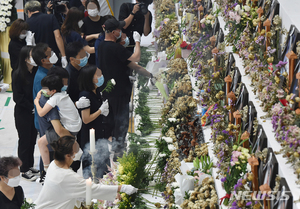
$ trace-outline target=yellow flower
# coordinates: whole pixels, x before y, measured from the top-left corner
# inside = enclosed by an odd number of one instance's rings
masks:
[[[124,167],[121,165],[120,164],[118,170],[120,175],[122,175],[124,172]]]

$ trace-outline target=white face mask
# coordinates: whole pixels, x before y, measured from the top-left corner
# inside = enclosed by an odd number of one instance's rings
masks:
[[[21,174],[13,178],[9,179],[8,180],[7,185],[11,187],[15,187],[19,186],[19,185],[21,178]]]
[[[88,10],[88,14],[92,17],[96,17],[99,13],[98,9],[88,9],[87,12]]]
[[[55,52],[52,51],[51,54],[51,58],[50,56],[49,61],[51,64],[55,64],[58,60],[58,58]]]
[[[81,20],[77,22],[79,23],[78,24],[79,28],[81,28],[84,22]]]
[[[29,63],[27,60],[27,63],[33,66],[37,66],[37,65],[31,56],[29,60],[31,61]]]
[[[25,39],[27,35],[28,34],[20,34],[19,37],[21,39]]]
[[[79,147],[79,151],[74,155],[73,160],[74,161],[79,161],[83,153],[83,152]]]

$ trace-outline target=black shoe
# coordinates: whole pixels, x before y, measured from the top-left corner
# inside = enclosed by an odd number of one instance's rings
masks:
[[[30,181],[34,181],[38,178],[36,176],[32,174],[31,170],[28,171],[24,173],[22,173],[22,178],[25,180]]]
[[[30,170],[32,174],[36,176],[40,176],[40,171],[32,167],[28,170]]]
[[[39,177],[36,181],[40,183],[42,183],[43,186],[46,176],[46,172],[45,171],[41,171],[40,174],[40,179]]]

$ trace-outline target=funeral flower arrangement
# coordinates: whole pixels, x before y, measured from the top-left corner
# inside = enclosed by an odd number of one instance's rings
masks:
[[[14,21],[17,17],[17,15],[16,10],[14,6],[15,4],[14,0],[2,0],[0,3],[0,32],[4,32],[6,29],[6,27],[10,25],[10,23]]]

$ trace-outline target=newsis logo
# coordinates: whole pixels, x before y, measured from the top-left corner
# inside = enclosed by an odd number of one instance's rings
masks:
[[[266,199],[267,200],[286,201],[288,200],[290,196],[287,194],[291,193],[287,191],[283,192],[279,191],[277,192],[273,191],[265,192],[258,191],[260,192],[244,191],[238,191],[240,192],[235,192],[231,194],[231,197],[233,197],[237,200],[243,200],[247,201],[256,200],[264,200],[265,197]]]

